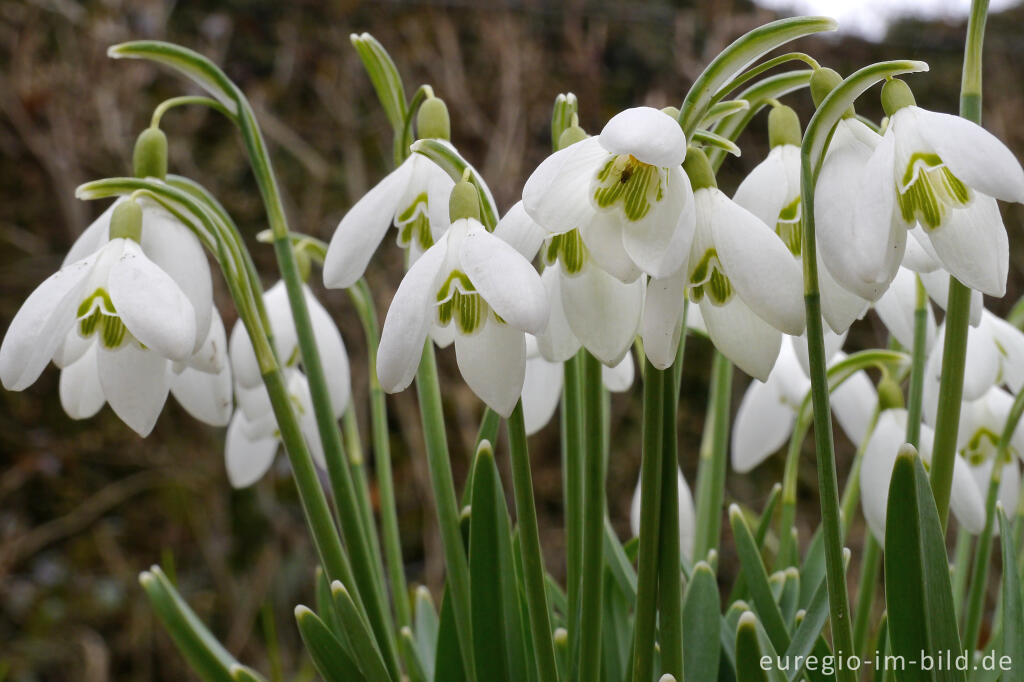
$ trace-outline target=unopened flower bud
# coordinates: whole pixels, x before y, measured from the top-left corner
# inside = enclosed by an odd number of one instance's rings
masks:
[[[912,106],[916,105],[916,100],[909,86],[902,80],[894,78],[886,82],[882,89],[881,96],[883,108],[886,114],[891,117],[900,109],[907,106]]]
[[[683,162],[683,169],[686,173],[690,181],[693,191],[705,188],[715,188],[717,185],[714,172],[706,155],[701,148],[694,147],[690,147]]]
[[[809,86],[814,104],[817,108],[831,91],[837,87],[843,80],[842,76],[836,71],[830,68],[817,68],[814,72],[811,77]],[[843,117],[847,118],[855,116],[855,112],[852,104],[849,109],[844,113]]]
[[[417,113],[417,131],[419,139],[428,139],[432,138],[450,140],[451,136],[450,118],[446,105],[442,99],[437,97],[431,97],[422,103]]]
[[[770,113],[768,122],[770,146],[773,148],[784,145],[800,146],[802,137],[801,123],[797,114],[790,106],[781,105],[773,107]]]
[[[154,177],[160,179],[166,178],[168,163],[168,145],[166,135],[158,128],[151,127],[143,131],[137,139],[133,152],[133,167],[134,175],[139,178]]]
[[[561,150],[585,139],[588,137],[585,131],[579,126],[577,115],[573,113],[570,126],[563,130],[559,137],[558,144],[558,149]]]
[[[480,203],[477,187],[465,179],[455,184],[450,197],[449,208],[451,222],[461,219],[470,218],[480,221]]]
[[[141,206],[135,201],[130,199],[120,203],[115,207],[111,217],[109,232],[110,239],[122,238],[140,242],[141,238],[143,214]]]
[[[888,376],[884,376],[879,383],[877,388],[879,403],[879,407],[881,411],[889,409],[899,409],[904,407],[904,398],[902,390],[898,384]]]

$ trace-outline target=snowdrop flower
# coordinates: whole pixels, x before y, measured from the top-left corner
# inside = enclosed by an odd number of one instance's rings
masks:
[[[907,411],[903,409],[890,409],[882,412],[865,448],[860,476],[862,509],[868,526],[878,541],[884,543],[886,515],[890,480],[900,446],[904,443],[907,425]],[[973,480],[965,460],[957,454],[955,459],[950,507],[962,527],[972,533],[978,533],[983,529],[985,521],[984,501]],[[934,434],[929,426],[922,424],[918,451],[925,466],[930,467]]]
[[[640,321],[644,298],[644,277],[625,283],[601,269],[594,261],[577,230],[551,236],[533,221],[519,201],[499,222],[494,233],[510,244],[531,262],[540,251],[545,267],[541,277],[547,292],[551,312],[548,326],[537,338],[540,352],[549,362],[561,363],[574,355],[582,345],[608,368],[620,364],[634,341]]]
[[[533,266],[508,243],[488,232],[478,220],[479,207],[475,188],[469,182],[459,182],[452,194],[451,227],[406,273],[390,305],[383,328],[377,358],[377,372],[382,387],[389,392],[401,391],[411,383],[421,359],[424,342],[432,324],[453,328],[457,363],[469,387],[492,409],[508,418],[519,399],[525,378],[525,332],[537,334],[547,325],[549,308],[543,283]]]
[[[564,374],[562,362],[551,362],[542,355],[538,347],[537,339],[532,335],[526,335],[526,362],[525,379],[521,395],[526,433],[531,436],[548,424],[558,405],[563,390]],[[632,356],[627,353],[616,367],[602,366],[602,380],[605,387],[612,392],[627,392],[634,382],[635,371]]]
[[[680,551],[687,560],[692,560],[696,535],[696,515],[691,490],[680,469],[677,467],[679,529]],[[641,487],[639,479],[632,499],[630,511],[630,526],[634,537],[639,536],[640,528],[641,496]]]
[[[686,167],[695,190],[696,229],[686,270],[678,272],[666,283],[658,283],[665,291],[656,297],[652,291],[645,310],[645,342],[659,319],[665,330],[679,325],[680,304],[673,302],[673,291],[682,291],[684,283],[691,301],[699,304],[703,321],[715,346],[744,372],[764,381],[775,363],[782,341],[782,333],[799,336],[804,330],[803,282],[800,265],[771,228],[729,198],[717,188],[710,165],[701,150],[691,150],[687,157]]]
[[[968,287],[996,297],[1004,295],[1008,268],[1008,240],[996,200],[1024,202],[1024,170],[1007,147],[983,128],[960,117],[928,111],[917,107],[909,87],[898,79],[887,82],[882,91],[883,104],[890,119],[887,131],[864,167],[856,210],[857,234],[848,246],[854,265],[866,281],[882,282],[890,280],[895,269],[890,263],[895,256],[902,256],[907,231],[919,226],[946,270]]]
[[[143,437],[151,431],[169,390],[168,361],[185,362],[205,340],[206,333],[197,343],[196,311],[187,295],[171,276],[149,258],[138,241],[142,238],[143,210],[135,201],[123,201],[112,211],[108,239],[98,250],[61,268],[33,291],[13,320],[0,347],[0,379],[8,390],[22,390],[34,382],[51,359],[61,366],[69,366],[92,349],[95,353],[96,370],[103,395],[121,419]]]
[[[669,276],[685,263],[693,231],[692,212],[686,210],[693,200],[689,181],[680,167],[687,151],[686,138],[676,120],[665,113],[647,106],[623,110],[608,122],[598,137],[586,137],[578,127],[570,128],[573,142],[548,157],[527,180],[523,192],[523,206],[533,220],[550,232],[585,246],[588,254],[599,267],[624,282],[634,282],[643,271],[655,277]]]
[[[410,264],[439,239],[449,226],[448,201],[454,182],[445,171],[421,154],[411,153],[407,159],[358,201],[342,219],[330,241],[323,267],[324,284],[329,288],[346,288],[352,286],[364,273],[368,263],[383,239],[390,225],[394,225],[398,232],[397,239],[399,246],[409,250]],[[418,129],[421,138],[432,137],[446,141],[450,138],[447,111],[439,98],[434,97],[425,102],[418,113]]]
[[[234,487],[246,487],[261,478],[272,462],[281,440],[278,426],[251,341],[243,324],[239,320],[232,331],[229,347],[234,374],[238,407],[229,427],[225,447],[225,458],[229,479]],[[289,396],[296,411],[301,431],[316,462],[324,468],[324,457],[307,380],[301,368],[301,355],[285,284],[281,280],[264,293],[264,302],[273,336],[275,353],[282,365]],[[314,337],[319,349],[333,414],[339,418],[348,407],[351,393],[349,360],[341,335],[329,314],[304,284],[303,292],[310,314]]]
[[[960,427],[958,434],[958,451],[967,463],[982,500],[986,498],[993,466],[996,462],[997,449],[1013,403],[1013,397],[1005,391],[993,386],[983,397],[962,405]],[[1008,451],[1009,460],[1004,462],[997,497],[1006,510],[1016,509],[1019,498],[1021,481],[1018,458],[1024,458],[1024,430],[1018,427],[1012,435]]]
[[[752,170],[736,190],[733,200],[773,229],[802,268],[803,232],[801,222],[800,150],[801,136],[799,118],[789,106],[775,106],[769,115],[769,136],[772,148],[767,158]],[[867,300],[845,289],[836,282],[819,254],[818,259],[819,286],[823,318],[835,333],[844,333],[854,321],[862,316],[869,304]]]
[[[778,359],[766,381],[753,380],[748,386],[737,412],[733,428],[731,461],[733,469],[740,473],[749,472],[782,447],[791,436],[798,413],[811,388],[807,362],[806,339],[785,336]],[[833,412],[840,426],[853,443],[859,445],[867,435],[878,398],[870,380],[865,372],[859,371],[851,376],[830,394]],[[826,355],[831,358],[830,365],[842,360],[846,357],[839,349],[846,337],[826,333]]]

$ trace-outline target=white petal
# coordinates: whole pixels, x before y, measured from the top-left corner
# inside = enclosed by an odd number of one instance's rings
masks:
[[[498,323],[489,318],[481,330],[471,336],[456,334],[455,340],[456,356],[461,373],[467,384],[475,394],[497,413],[506,418],[511,414],[522,392],[525,376],[525,335],[510,325]]]
[[[706,195],[711,201],[706,206],[716,249],[726,275],[744,303],[767,322],[787,334],[800,335],[804,328],[803,280],[800,267],[782,241],[769,227],[720,192],[711,189]]]
[[[340,333],[329,313],[316,298],[308,287],[304,285],[303,289],[310,315],[314,335],[318,348],[334,415],[339,418],[348,407],[351,396],[351,385],[349,361],[346,349]]]
[[[298,407],[299,427],[314,462],[324,471],[327,467],[322,442],[307,380],[304,374],[296,369],[288,374],[288,392],[294,402]]]
[[[966,462],[958,453],[955,457],[953,480],[950,496],[950,508],[963,528],[973,534],[980,534],[984,528],[986,516],[984,499],[983,495],[976,485]]]
[[[908,232],[912,239],[908,238],[902,266],[921,273],[931,273],[942,266],[931,242],[926,235],[925,230],[918,226]]]
[[[541,278],[546,290],[550,309],[549,321],[545,329],[536,338],[539,352],[548,360],[552,362],[564,362],[576,354],[581,344],[571,330],[562,302],[561,281],[564,275],[561,266],[545,268]]]
[[[659,369],[666,369],[675,361],[682,330],[682,317],[686,304],[685,279],[685,270],[681,270],[670,277],[649,280],[645,299],[641,333],[644,343],[644,350],[651,363]],[[690,311],[694,310],[697,306],[690,306]]]
[[[988,323],[993,338],[1001,355],[1001,373],[1003,382],[1015,393],[1019,392],[1024,385],[1024,333],[1004,320],[986,311],[983,315],[983,323]]]
[[[0,348],[0,379],[7,390],[20,391],[33,384],[56,352],[75,323],[76,310],[81,302],[81,290],[91,273],[96,260],[96,256],[90,256],[61,269],[42,282],[24,302],[8,328]]]
[[[828,270],[819,254],[818,263],[819,288],[821,301],[822,316],[830,328],[838,334],[845,333],[856,319],[860,319],[870,305],[869,301],[848,290],[837,282]]]
[[[231,418],[232,412],[232,379],[229,365],[225,365],[221,372],[214,374],[207,373],[188,367],[180,374],[173,376],[170,390],[180,405],[193,417],[212,426],[226,426]]]
[[[799,196],[799,186],[796,187],[796,194],[791,196],[787,170],[783,155],[784,146],[779,146],[771,149],[767,157],[751,171],[741,183],[734,194],[733,200],[767,225],[774,227],[778,220],[780,212],[793,200],[794,196]],[[799,158],[797,158],[797,172],[799,175]]]
[[[654,277],[666,277],[683,267],[692,243],[695,226],[695,217],[693,195],[688,177],[678,166],[667,169],[667,181],[662,200],[655,202],[645,217],[635,222],[625,221],[622,233],[623,246],[635,264],[645,272]]]
[[[101,347],[98,350],[98,372],[105,397],[116,414],[132,429],[144,438],[151,432],[166,400],[170,385],[171,374],[168,360],[152,351],[139,349],[134,343],[127,343],[114,352]]]
[[[731,460],[733,469],[740,473],[749,472],[784,445],[791,434],[796,415],[792,408],[784,403],[773,380],[774,374],[766,383],[755,379],[749,384],[737,411],[733,428]]]
[[[550,232],[557,233],[567,232],[589,222],[595,210],[590,194],[592,181],[602,162],[608,158],[608,152],[601,146],[596,137],[590,137],[554,153],[539,165],[527,180],[523,189],[523,206],[531,218],[540,226]]]
[[[363,274],[367,265],[394,219],[398,204],[409,182],[416,154],[413,154],[358,201],[342,219],[330,241],[323,267],[324,284],[329,288],[346,288],[353,285]]]
[[[105,402],[97,367],[96,344],[90,344],[89,348],[80,359],[64,368],[60,373],[59,392],[61,403],[64,410],[72,419],[83,419],[90,418],[99,412]]]
[[[140,246],[131,240],[122,240],[125,248],[107,276],[111,301],[129,332],[141,343],[154,352],[172,360],[186,360],[195,350],[196,329],[194,308],[182,290],[170,276],[145,256]]]
[[[645,283],[642,277],[626,284],[592,264],[587,264],[576,276],[564,278],[561,283],[562,303],[570,327],[581,344],[604,364],[610,366],[617,365],[633,343],[638,330],[644,302]]]
[[[242,321],[238,320],[233,327],[229,342],[229,356],[235,381],[243,388],[251,389],[262,386],[262,375],[247,331]]]
[[[942,268],[929,273],[919,272],[919,276],[930,298],[941,308],[945,311],[948,299],[949,273]],[[983,310],[983,296],[980,291],[972,290],[970,306],[970,324],[975,327],[980,323]]]
[[[433,322],[428,333],[431,339],[436,346],[443,349],[448,347],[454,342],[455,330],[454,326],[450,325],[442,327]]]
[[[77,328],[73,326],[64,337],[64,341],[57,348],[52,359],[56,366],[62,368],[66,367],[80,359],[84,354],[93,344],[93,337],[88,338],[81,336]]]
[[[746,306],[739,297],[734,297],[726,304],[720,307],[709,303],[705,297],[700,304],[701,312],[710,337],[716,347],[740,369],[755,378],[765,381],[775,363],[781,347],[782,333],[764,321]]]
[[[534,357],[526,360],[525,377],[522,392],[523,415],[527,435],[531,435],[542,429],[550,420],[558,406],[563,384],[563,367],[561,363],[550,362],[542,357]]]
[[[686,152],[686,141],[684,133],[677,121],[660,110],[649,107],[635,107],[616,114],[604,127],[599,138],[602,147],[614,154],[629,154],[644,163],[659,167],[672,167],[682,165]]]
[[[680,549],[681,553],[688,561],[692,559],[696,535],[696,517],[692,493],[680,469],[677,468],[678,504]],[[634,537],[639,535],[641,500],[640,482],[638,481],[631,503],[630,514],[630,526]]]
[[[579,233],[586,247],[591,260],[601,268],[624,282],[632,282],[640,276],[641,271],[624,247],[622,218],[614,211],[596,211],[589,221],[581,226]]]
[[[268,437],[251,439],[247,436],[244,426],[245,416],[239,411],[232,420],[227,432],[225,447],[225,463],[229,481],[234,488],[244,488],[258,481],[270,467],[278,447],[278,438]]]
[[[964,118],[914,107],[910,109],[915,119],[919,134],[926,139],[954,175],[969,186],[983,193],[1005,201],[1024,202],[1024,171],[1011,150],[987,130]]]
[[[859,371],[854,374],[830,394],[830,404],[837,421],[848,438],[857,446],[861,444],[867,434],[877,403],[877,395],[873,385],[865,372]]]
[[[886,515],[891,477],[900,446],[904,443],[907,417],[905,410],[897,409],[882,412],[865,448],[860,475],[862,509],[868,526],[877,540],[884,543]],[[922,435],[930,429],[922,428]],[[922,448],[922,458],[924,458],[924,448]]]
[[[852,261],[852,267],[864,282],[886,285],[893,279],[905,252],[907,226],[897,212],[894,170],[896,151],[896,137],[890,130],[875,149],[861,173],[854,213],[854,238],[848,246],[848,256]]]
[[[542,331],[548,322],[549,306],[545,288],[532,264],[510,245],[489,232],[474,220],[470,220],[468,229],[460,245],[459,259],[467,276],[478,291],[499,316],[511,326],[534,334]]]
[[[894,338],[906,349],[912,349],[914,338],[914,320],[917,297],[917,288],[916,273],[905,268],[901,268],[889,289],[874,305],[875,310]],[[931,347],[935,336],[935,320],[931,305],[927,306],[926,350]]]
[[[1009,256],[1008,237],[996,201],[990,197],[976,192],[974,202],[966,208],[952,210],[946,219],[938,228],[927,233],[931,243],[946,270],[968,287],[996,297],[1001,297],[1005,294]]]
[[[434,300],[436,296],[437,280],[446,258],[447,240],[442,240],[426,251],[406,274],[392,300],[384,323],[377,355],[377,374],[382,387],[387,392],[396,392],[405,389],[412,381],[418,367],[426,337],[434,318]]]
[[[602,382],[607,389],[612,392],[627,392],[631,387],[635,377],[635,369],[632,355],[627,353],[619,364],[613,367],[602,366]]]
[[[513,247],[525,258],[530,261],[534,259],[548,233],[542,228],[527,214],[522,201],[518,201],[501,219],[494,230],[494,235],[498,237]]]
[[[968,332],[964,376],[963,401],[975,400],[982,397],[999,380],[1000,360],[990,326],[982,324],[975,328],[969,328]]]
[[[119,197],[98,216],[82,233],[71,246],[62,263],[63,267],[93,254],[100,250],[109,240],[109,225],[115,207],[126,199]]]
[[[207,336],[199,350],[188,359],[188,367],[203,372],[213,374],[218,373],[228,366],[228,347],[225,327],[218,311],[214,308],[211,322]]]

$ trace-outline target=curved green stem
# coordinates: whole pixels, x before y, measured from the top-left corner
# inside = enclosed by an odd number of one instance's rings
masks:
[[[601,663],[601,650],[604,560],[603,555],[605,503],[605,465],[603,451],[601,388],[601,363],[588,353],[583,356],[583,396],[584,400],[583,423],[586,435],[585,458],[583,472],[582,568],[580,603],[581,619],[578,680],[598,680]]]
[[[166,100],[160,103],[155,109],[151,117],[151,122],[150,127],[154,128],[158,128],[164,114],[171,109],[179,106],[190,105],[197,105],[209,107],[219,112],[229,118],[233,117],[231,112],[220,102],[215,99],[203,96],[178,96]]]

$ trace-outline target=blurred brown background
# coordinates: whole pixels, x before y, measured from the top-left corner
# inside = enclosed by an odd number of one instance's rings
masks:
[[[191,90],[189,84],[152,65],[109,61],[106,47],[131,38],[177,41],[211,56],[249,93],[270,144],[294,229],[328,238],[344,211],[389,169],[391,133],[347,35],[369,30],[391,51],[411,92],[419,83],[430,82],[452,111],[454,142],[487,178],[503,211],[514,202],[526,176],[548,152],[550,105],[558,92],[574,91],[581,102],[581,123],[593,133],[617,110],[632,105],[675,106],[706,62],[740,33],[777,16],[741,0],[643,3],[457,0],[383,2],[240,0],[213,2],[3,0],[0,10],[0,323],[5,327],[29,292],[59,265],[67,247],[102,207],[75,200],[73,189],[84,180],[129,173],[132,144],[159,100]],[[106,409],[96,419],[77,423],[64,416],[57,397],[57,372],[52,369],[23,394],[0,391],[0,680],[191,680],[138,588],[136,574],[155,562],[172,567],[182,592],[233,653],[266,673],[280,666],[286,678],[313,676],[302,656],[290,613],[295,602],[310,601],[314,559],[283,456],[272,474],[248,490],[231,491],[222,466],[223,431],[203,427],[170,400],[152,437],[142,441]],[[943,111],[956,111],[964,26],[907,21],[893,25],[883,45],[847,36],[802,41],[797,47],[845,73],[880,59],[913,58],[929,61],[932,72],[911,79],[921,105]],[[249,237],[264,228],[259,200],[236,132],[213,112],[179,109],[164,117],[173,171],[196,178],[216,192]],[[401,539],[411,580],[438,588],[443,572],[413,395],[409,392],[390,399]],[[1024,158],[1022,9],[991,17],[986,47],[984,123]],[[608,483],[612,519],[624,538],[639,462],[639,393],[613,399],[613,450]],[[557,427],[550,427],[531,441],[543,542],[552,573],[563,573]],[[706,341],[690,342],[680,418],[684,472],[694,481],[710,354]],[[454,358],[441,353],[454,470],[460,483],[482,408],[454,373]],[[357,401],[366,397],[365,345],[344,293],[331,292],[322,299],[335,314],[352,356]],[[729,192],[767,151],[763,115],[741,140],[745,156],[725,162],[720,185]],[[727,496],[760,507],[771,483],[781,477],[781,458],[773,458],[753,476],[729,475]],[[389,238],[368,275],[382,314],[400,278],[399,255]],[[802,474],[801,532],[805,541],[817,522],[814,466],[807,456]],[[1003,312],[1022,294],[1024,253],[1013,247],[1008,297],[990,306]],[[885,343],[879,324],[869,316],[855,331],[852,347]],[[270,249],[251,241],[267,285],[275,280]],[[1024,211],[1014,206],[1005,211],[1012,244],[1018,244]],[[805,122],[811,110],[808,96],[790,97]],[[863,114],[880,115],[874,92],[859,106]],[[228,325],[235,317],[221,286],[218,302]],[[851,447],[840,440],[840,475],[848,469]],[[738,376],[732,396],[736,406],[747,380]],[[723,566],[731,563],[727,530]],[[266,646],[272,628],[280,647]]]

